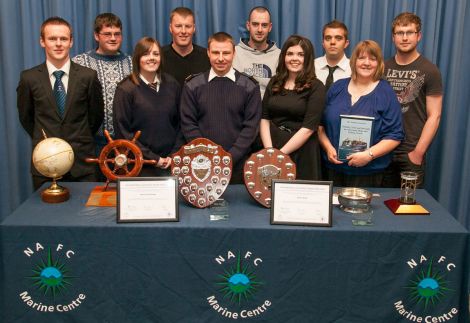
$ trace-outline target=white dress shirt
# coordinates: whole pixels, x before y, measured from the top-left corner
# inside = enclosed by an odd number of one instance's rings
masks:
[[[46,60],[46,65],[47,67],[50,80],[52,89],[54,88],[54,86],[56,79],[54,75],[53,74],[54,72],[60,70],[64,72],[64,74],[61,79],[65,89],[65,90],[67,94],[69,76],[71,63],[70,64],[70,59],[60,68],[56,68],[53,64]]]
[[[208,78],[208,82],[209,82],[216,77],[226,77],[233,81],[234,82],[236,82],[235,70],[232,66],[230,69],[225,75],[221,76],[217,75],[213,69],[212,67],[210,70],[209,76]]]
[[[347,78],[351,76],[351,69],[349,63],[349,59],[344,55],[337,65],[338,67],[333,74],[333,82],[338,81],[336,80]],[[325,84],[327,77],[329,73],[328,64],[326,59],[326,55],[315,59],[314,63],[315,65],[315,71],[317,78]]]

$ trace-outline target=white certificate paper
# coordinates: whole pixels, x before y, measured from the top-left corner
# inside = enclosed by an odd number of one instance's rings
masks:
[[[271,224],[283,224],[323,226],[331,226],[331,217],[332,183],[328,182],[300,181],[273,181],[273,204],[271,212]]]
[[[169,177],[164,178],[142,178],[131,180],[119,180],[118,185],[118,222],[142,222],[165,221],[178,221],[176,183],[175,178]]]

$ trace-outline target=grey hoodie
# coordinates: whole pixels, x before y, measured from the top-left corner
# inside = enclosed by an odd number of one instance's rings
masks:
[[[281,52],[274,42],[270,41],[267,49],[263,51],[256,50],[248,46],[248,39],[240,39],[240,41],[235,48],[235,56],[233,62],[233,67],[240,72],[247,74],[254,77],[259,82],[261,94],[261,97],[263,97],[267,85],[271,77],[275,74],[278,62],[280,52]]]

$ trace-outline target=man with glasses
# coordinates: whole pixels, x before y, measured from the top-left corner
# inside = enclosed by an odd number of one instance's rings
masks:
[[[184,7],[177,7],[171,12],[169,29],[172,36],[172,43],[163,47],[162,50],[163,54],[162,71],[171,75],[183,86],[185,80],[188,76],[203,72],[209,69],[210,65],[206,49],[193,43],[193,35],[196,31],[194,14],[191,9]]]
[[[235,48],[235,56],[233,62],[233,67],[237,70],[253,77],[257,80],[260,86],[261,97],[263,96],[267,85],[272,76],[276,73],[280,51],[275,42],[268,39],[269,34],[272,29],[272,24],[269,9],[259,6],[252,9],[246,22],[246,27],[249,33],[249,38],[244,39],[242,38]]]
[[[406,12],[398,15],[392,22],[392,39],[396,48],[396,55],[385,62],[385,77],[394,89],[401,104],[403,123],[405,138],[395,151],[393,161],[385,173],[384,186],[389,187],[400,187],[400,171],[413,171],[418,173],[419,187],[423,187],[425,168],[425,155],[438,129],[441,115],[443,92],[441,76],[437,66],[418,53],[417,46],[422,37],[421,28],[421,19],[413,13]]]
[[[324,25],[322,35],[322,45],[326,54],[315,59],[315,71],[317,78],[325,84],[327,91],[332,84],[332,83],[340,79],[343,79],[351,76],[351,69],[349,64],[349,60],[345,54],[345,49],[349,46],[348,34],[348,30],[346,26],[342,21],[334,20]]]
[[[95,137],[97,148],[96,154],[100,154],[101,150],[107,143],[104,133],[105,128],[110,134],[114,138],[113,117],[113,104],[114,94],[118,83],[131,73],[132,69],[132,61],[131,57],[121,52],[120,50],[122,42],[122,23],[119,17],[111,13],[102,13],[95,18],[94,29],[94,37],[98,45],[97,49],[75,56],[72,60],[81,65],[93,69],[97,72],[99,80],[102,86],[104,103],[104,118],[103,123],[100,128]]]

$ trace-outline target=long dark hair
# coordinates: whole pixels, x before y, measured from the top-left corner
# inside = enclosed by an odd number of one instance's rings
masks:
[[[275,93],[282,92],[289,75],[289,72],[286,66],[285,61],[286,54],[288,49],[293,46],[299,45],[304,52],[304,60],[303,69],[296,77],[294,90],[297,92],[301,92],[311,87],[313,82],[316,78],[314,63],[315,54],[313,46],[309,39],[299,35],[292,35],[284,42],[280,55],[275,77],[273,75],[272,92]]]
[[[157,45],[160,55],[160,64],[157,70],[157,75],[161,81],[161,69],[163,62],[163,58],[160,44],[156,39],[149,37],[144,37],[139,40],[135,46],[132,58],[132,72],[130,76],[131,81],[135,84],[139,84],[140,65],[140,61],[141,57],[148,53],[152,46],[155,44]]]

